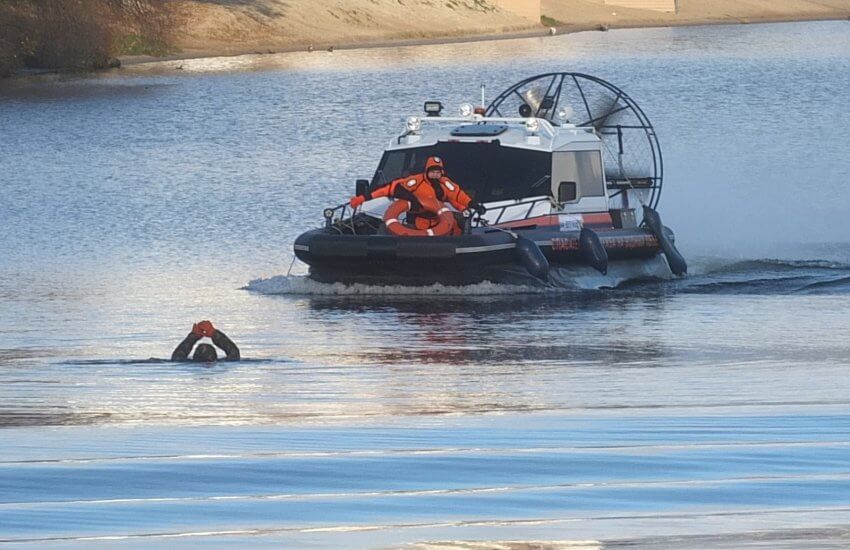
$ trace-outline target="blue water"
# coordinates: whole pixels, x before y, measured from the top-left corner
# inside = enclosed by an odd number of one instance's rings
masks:
[[[462,541],[539,541],[543,548],[732,548],[760,544],[773,548],[840,548],[850,532],[850,378],[847,374],[850,316],[850,198],[845,91],[850,83],[850,23],[818,23],[616,31],[499,42],[170,62],[87,76],[43,76],[0,83],[0,544],[163,546],[375,547],[464,548]],[[451,106],[476,99],[482,82],[491,96],[522,77],[554,69],[595,73],[625,88],[653,120],[664,150],[666,184],[659,209],[693,267],[687,279],[598,290],[528,289],[485,284],[459,289],[347,288],[311,283],[298,262],[289,272],[295,235],[320,223],[320,210],[349,196],[356,178],[370,176],[384,145],[427,97]],[[196,320],[209,317],[239,345],[247,361],[204,366],[163,362]]]

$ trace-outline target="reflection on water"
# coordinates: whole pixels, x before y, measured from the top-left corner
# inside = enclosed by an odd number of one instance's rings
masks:
[[[737,406],[776,407],[818,404],[825,406],[847,405],[847,385],[832,374],[850,352],[841,330],[848,322],[844,296],[765,296],[716,293],[680,294],[663,287],[647,285],[615,291],[554,295],[428,298],[373,296],[367,301],[353,297],[252,297],[234,309],[234,316],[267,320],[251,332],[239,326],[227,330],[243,349],[246,362],[203,365],[121,357],[97,360],[40,357],[38,353],[8,353],[0,377],[7,425],[31,424],[43,414],[45,424],[83,424],[102,417],[112,423],[149,424],[274,424],[434,414],[488,414],[509,411],[571,411],[733,408]],[[171,346],[162,343],[158,355],[166,358]],[[785,314],[793,306],[794,317]]]
[[[316,547],[398,547],[430,541],[522,541],[582,548],[652,547],[827,547],[847,537],[848,435],[850,276],[846,141],[836,129],[850,124],[841,91],[849,84],[847,23],[621,31],[503,42],[168,62],[90,76],[42,76],[0,84],[0,164],[3,168],[0,243],[0,540],[85,548],[102,539],[133,546],[194,546],[200,540],[225,546]],[[286,278],[294,236],[320,222],[321,207],[350,195],[355,178],[370,175],[385,143],[426,97],[452,105],[476,99],[482,81],[490,95],[522,77],[550,70],[588,71],[620,85],[650,114],[664,147],[667,184],[660,209],[694,268],[689,278],[609,289],[597,279],[551,289],[483,284],[459,289],[342,288],[309,282],[302,265]],[[164,361],[196,320],[207,318],[227,332],[248,360],[204,366]]]

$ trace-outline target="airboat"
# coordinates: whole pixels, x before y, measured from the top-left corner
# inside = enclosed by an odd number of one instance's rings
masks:
[[[654,128],[640,107],[623,90],[595,76],[561,71],[530,77],[504,90],[486,107],[461,104],[459,116],[444,116],[441,102],[425,101],[424,116],[409,116],[403,133],[390,141],[371,180],[356,180],[355,194],[364,195],[398,178],[422,172],[428,156],[442,157],[449,176],[479,203],[486,205],[486,213],[456,212],[460,230],[450,236],[402,235],[387,232],[387,216],[397,216],[392,199],[382,198],[367,201],[356,211],[346,203],[324,209],[324,225],[299,235],[294,244],[295,255],[309,266],[309,277],[317,281],[387,285],[464,285],[482,282],[568,285],[572,281],[592,275],[600,278],[598,286],[614,286],[633,279],[664,279],[686,274],[687,264],[675,245],[674,233],[662,223],[657,209],[663,185],[662,153]]]

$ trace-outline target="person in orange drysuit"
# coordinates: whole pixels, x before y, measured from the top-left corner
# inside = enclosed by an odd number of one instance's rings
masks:
[[[440,204],[447,201],[458,211],[470,209],[482,214],[486,212],[484,205],[474,201],[465,193],[461,187],[446,176],[444,166],[440,157],[432,156],[427,159],[424,172],[395,180],[386,185],[364,195],[355,196],[350,199],[350,207],[356,208],[368,200],[381,197],[411,201],[411,208],[408,214],[408,222],[412,216],[414,225],[418,229],[427,229],[435,227],[440,221],[437,213],[423,207],[423,204],[433,203],[433,199],[437,199]]]

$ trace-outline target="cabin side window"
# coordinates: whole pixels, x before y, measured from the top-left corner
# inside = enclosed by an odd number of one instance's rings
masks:
[[[553,156],[553,173],[556,185],[565,182],[571,183],[577,188],[575,193],[574,200],[579,200],[584,197],[605,197],[605,189],[601,155],[599,151],[570,151],[566,152],[556,152]],[[563,194],[559,190],[559,195]]]
[[[378,188],[389,183],[395,179],[408,176],[415,173],[417,166],[421,165],[423,170],[426,157],[434,154],[433,148],[425,149],[412,149],[389,152],[385,153],[369,187],[373,191]]]

